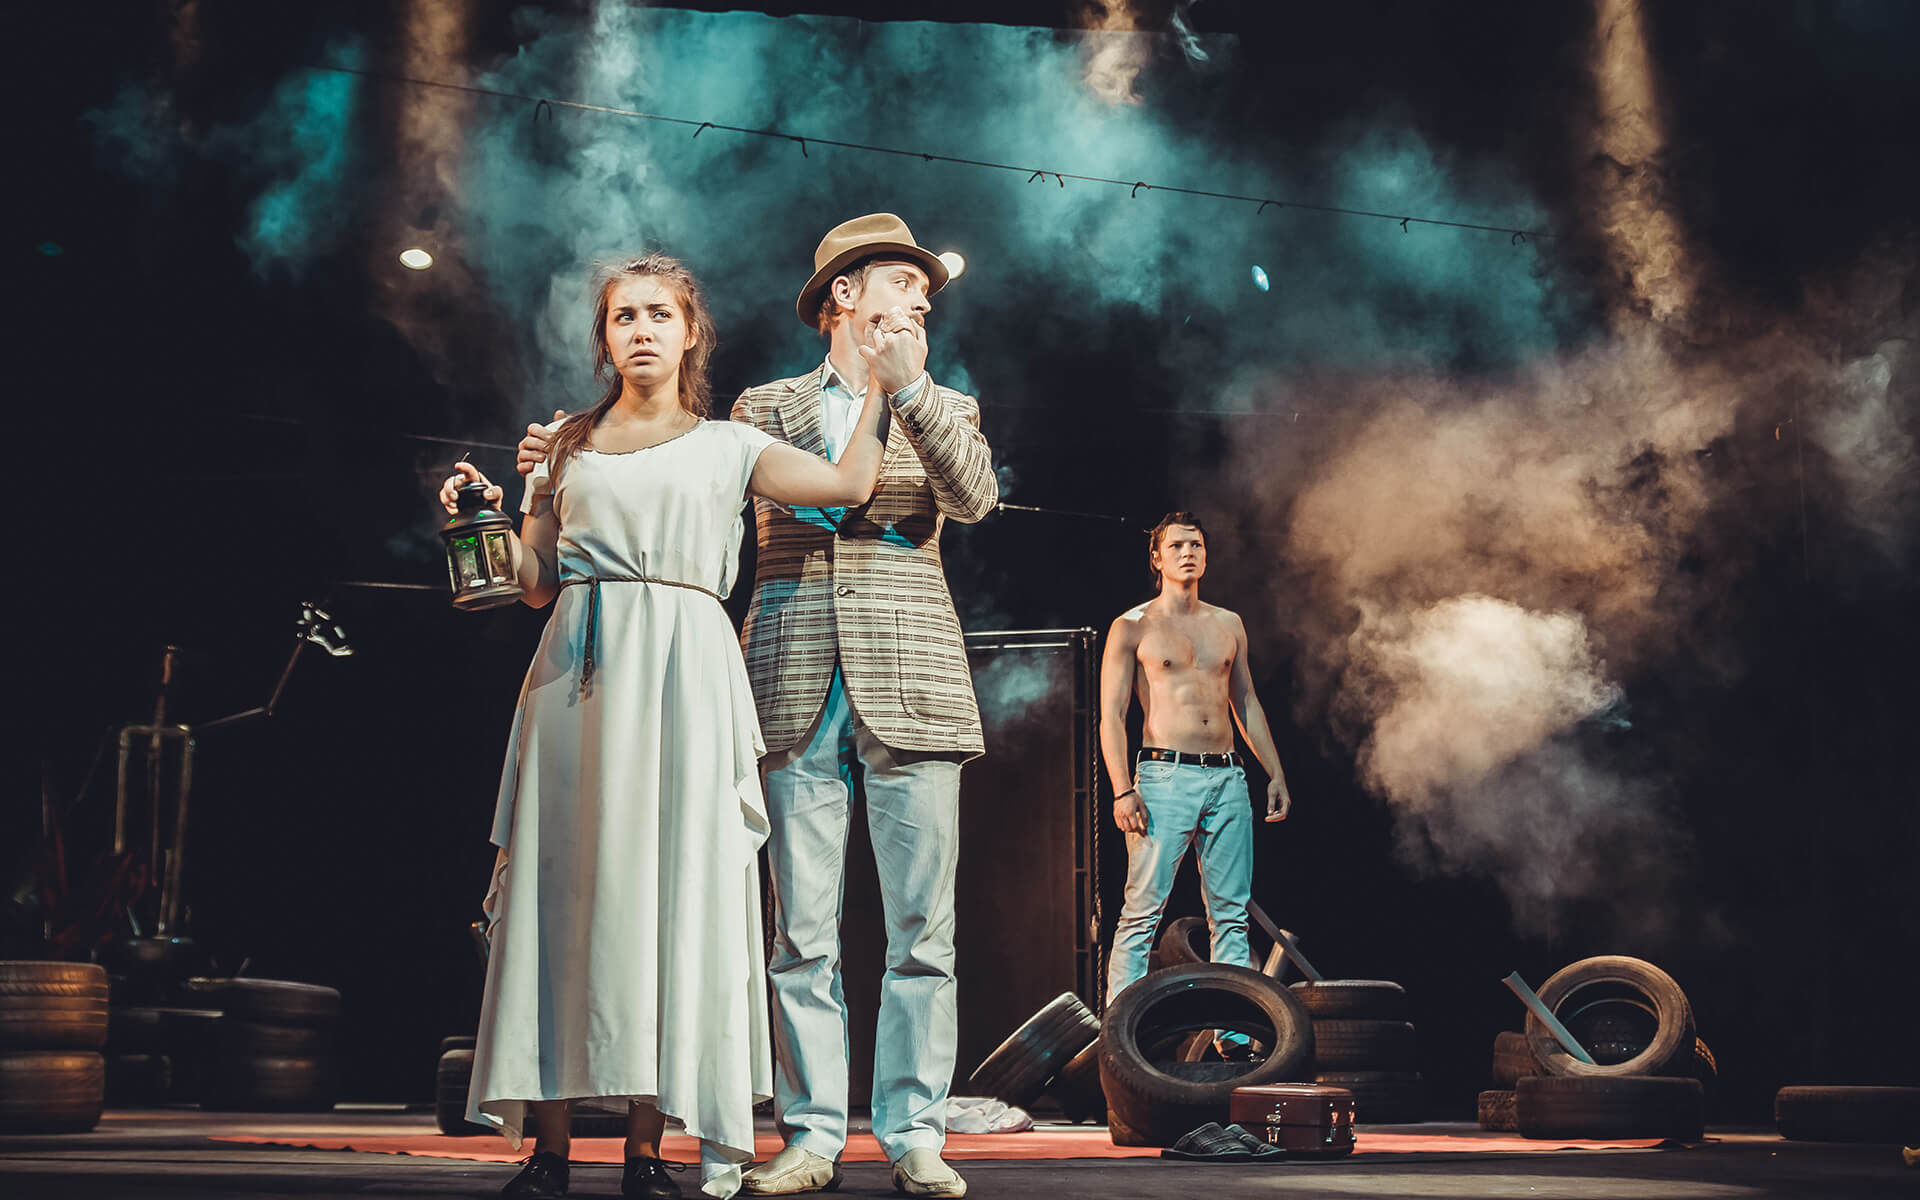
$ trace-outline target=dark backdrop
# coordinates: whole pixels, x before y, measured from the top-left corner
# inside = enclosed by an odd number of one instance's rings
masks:
[[[230,968],[340,986],[349,1005],[350,1095],[424,1101],[438,1037],[473,1026],[481,977],[467,938],[493,857],[485,841],[506,725],[543,613],[453,614],[438,595],[341,587],[355,579],[437,583],[423,486],[457,451],[409,433],[511,444],[524,411],[451,390],[391,324],[373,315],[372,252],[353,233],[303,277],[257,276],[234,248],[246,198],[221,171],[190,172],[162,204],[138,192],[80,119],[126,79],[164,70],[171,9],[125,4],[113,38],[76,7],[12,17],[38,97],[20,122],[25,208],[12,245],[16,495],[16,733],[69,811],[68,854],[79,863],[100,848],[108,789],[77,792],[102,729],[148,714],[163,644],[188,647],[174,713],[198,722],[262,702],[286,654],[297,600],[324,599],[352,633],[354,657],[303,661],[277,718],[207,734],[200,749],[189,894],[195,935]],[[1484,1078],[1492,1035],[1520,1017],[1498,979],[1513,968],[1535,981],[1587,953],[1633,952],[1658,960],[1686,987],[1720,1061],[1727,1114],[1758,1118],[1781,1083],[1920,1081],[1910,985],[1914,929],[1920,928],[1911,677],[1920,660],[1914,577],[1821,508],[1817,503],[1751,522],[1738,601],[1703,617],[1744,654],[1738,674],[1654,673],[1633,685],[1635,729],[1615,735],[1666,779],[1687,838],[1686,869],[1711,928],[1680,918],[1659,939],[1625,945],[1606,913],[1571,907],[1551,937],[1517,935],[1491,881],[1417,874],[1396,858],[1391,813],[1357,784],[1352,752],[1320,728],[1291,719],[1297,645],[1263,636],[1255,666],[1298,803],[1290,822],[1258,828],[1256,896],[1333,975],[1400,979],[1411,993],[1440,1112],[1464,1116]],[[1194,470],[1282,416],[1206,417],[1179,406],[1163,312],[1103,310],[1096,328],[1055,298],[1013,291],[954,346],[984,379],[986,430],[1029,504],[1115,514],[1119,522],[1007,512],[945,535],[949,572],[971,626],[1099,628],[1144,594],[1141,529],[1188,498]],[[1914,196],[1912,135],[1885,123],[1909,83],[1805,66],[1783,4],[1742,28],[1670,20],[1659,44],[1749,104],[1691,87],[1677,100],[1705,149],[1689,163],[1698,231],[1756,292],[1792,291],[1791,267],[1849,253]],[[1517,72],[1548,97],[1572,61],[1582,22],[1441,21],[1421,6],[1360,6],[1276,31],[1246,23],[1248,44],[1290,70],[1282,102],[1252,80],[1241,119],[1310,125],[1389,98],[1465,144],[1506,145],[1521,160],[1551,132],[1521,120],[1488,72]],[[242,110],[333,23],[381,29],[372,6],[242,18],[186,102]],[[790,361],[791,334],[748,324],[716,363],[721,398]],[[1273,566],[1221,545],[1206,583],[1212,600],[1261,612]],[[24,787],[4,807],[4,844],[22,860],[33,848],[37,809]],[[480,344],[499,332],[499,312],[453,305],[441,317]],[[924,195],[916,224],[991,236]],[[794,216],[795,257],[836,217],[826,208]],[[508,18],[483,11],[480,40],[510,49]],[[1722,453],[1759,455],[1772,432],[1756,426]],[[474,459],[498,478],[511,473],[507,453],[483,448]],[[1542,167],[1533,182],[1550,200],[1573,186]],[[1256,546],[1281,531],[1248,529],[1232,544]],[[1795,479],[1765,483],[1790,501]]]

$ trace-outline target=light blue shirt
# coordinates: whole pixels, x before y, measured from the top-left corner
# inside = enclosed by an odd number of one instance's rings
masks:
[[[842,378],[829,358],[824,362],[821,379],[822,428],[830,461],[837,462],[850,439],[865,400],[865,392],[855,393],[848,382]],[[927,382],[929,376],[923,371],[920,377],[890,397],[891,401],[913,398]]]

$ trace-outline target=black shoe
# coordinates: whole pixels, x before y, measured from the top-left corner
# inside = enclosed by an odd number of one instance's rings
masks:
[[[1215,1162],[1247,1162],[1253,1160],[1254,1154],[1241,1139],[1228,1133],[1216,1122],[1210,1122],[1181,1136],[1172,1146],[1162,1150],[1162,1157],[1192,1161]]]
[[[667,1173],[685,1171],[685,1165],[656,1158],[627,1158],[622,1178],[621,1192],[623,1196],[645,1200],[678,1200],[682,1195],[681,1188]]]
[[[1284,1148],[1256,1136],[1238,1124],[1230,1124],[1223,1127],[1223,1132],[1237,1139],[1256,1160],[1284,1158],[1286,1154]]]
[[[563,1157],[554,1153],[537,1151],[524,1160],[521,1172],[502,1189],[502,1196],[514,1200],[543,1200],[567,1195],[569,1179],[569,1162]]]

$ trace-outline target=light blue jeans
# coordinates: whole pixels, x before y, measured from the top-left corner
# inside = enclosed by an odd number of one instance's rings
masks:
[[[775,904],[775,938],[770,968],[775,1066],[775,1113],[786,1140],[824,1158],[838,1159],[848,1136],[849,1031],[840,968],[840,939],[853,764],[863,767],[868,824],[882,896],[887,934],[887,958],[877,1022],[872,1093],[872,1129],[891,1162],[912,1149],[944,1147],[946,1104],[958,1052],[954,941],[960,764],[952,758],[890,749],[854,712],[837,669],[815,727],[804,742],[764,760],[765,791],[770,815],[769,864]]]
[[[1107,978],[1107,1000],[1109,1005],[1127,986],[1146,975],[1155,934],[1181,862],[1189,847],[1195,848],[1211,934],[1211,961],[1252,967],[1247,931],[1252,861],[1252,815],[1245,773],[1240,767],[1212,767],[1143,760],[1137,764],[1135,782],[1148,813],[1148,832],[1126,834],[1129,862],[1122,912],[1117,923]]]

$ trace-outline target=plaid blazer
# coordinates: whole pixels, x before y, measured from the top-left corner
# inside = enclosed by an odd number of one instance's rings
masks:
[[[910,400],[894,402],[879,481],[869,503],[848,510],[788,509],[756,496],[757,560],[754,589],[741,637],[767,751],[786,751],[803,737],[822,708],[837,656],[849,697],[864,723],[890,748],[977,756],[985,748],[966,650],[943,570],[938,541],[946,518],[977,523],[998,503],[998,485],[975,399],[929,381]],[[731,416],[815,455],[827,456],[822,422],[821,369],[746,390],[735,403]]]

